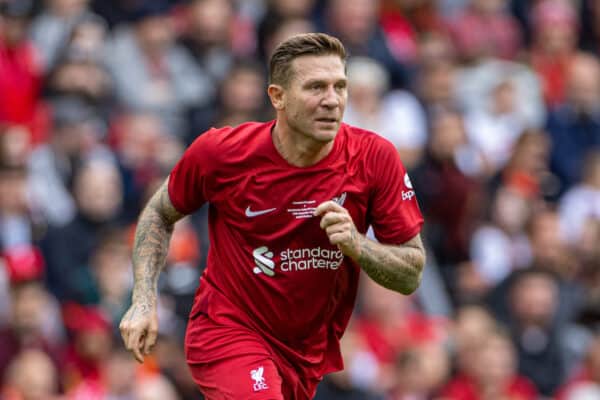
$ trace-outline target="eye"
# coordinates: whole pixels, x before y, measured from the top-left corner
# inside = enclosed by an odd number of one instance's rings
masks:
[[[335,85],[336,90],[342,90],[346,89],[347,85],[347,83],[345,82],[340,82]]]

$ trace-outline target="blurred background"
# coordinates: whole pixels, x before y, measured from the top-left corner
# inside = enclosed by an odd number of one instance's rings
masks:
[[[423,284],[416,294],[404,298],[363,279],[357,308],[342,344],[347,370],[325,377],[316,399],[459,400],[600,399],[600,0],[0,0],[0,378],[2,400],[91,399],[151,400],[200,399],[185,365],[182,342],[188,311],[204,264],[208,245],[205,208],[176,225],[166,268],[160,279],[160,338],[154,355],[141,366],[124,350],[118,335],[118,323],[129,302],[132,280],[130,255],[136,216],[190,142],[208,128],[274,118],[265,96],[266,62],[275,46],[293,33],[327,31],[341,38],[351,54],[348,64],[350,87],[346,122],[379,132],[396,146],[412,178],[426,222],[423,233],[429,256]]]

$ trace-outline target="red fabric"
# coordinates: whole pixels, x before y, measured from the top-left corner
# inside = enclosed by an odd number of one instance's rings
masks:
[[[111,328],[111,324],[109,319],[100,308],[92,306],[86,306],[71,302],[66,304],[63,308],[63,317],[65,325],[71,331],[76,334],[84,332],[92,332],[96,331],[105,332],[110,332]]]
[[[12,284],[33,280],[38,280],[43,278],[45,267],[45,262],[41,252],[37,247],[26,245],[8,248],[2,255],[5,261],[9,279]]]
[[[418,46],[414,30],[408,20],[399,12],[390,11],[385,13],[381,16],[380,23],[386,37],[388,46],[394,56],[401,62],[414,62],[417,56]]]
[[[468,56],[478,55],[483,52],[487,54],[489,53],[497,57],[508,59],[515,58],[520,47],[521,41],[521,35],[518,24],[515,19],[507,15],[499,14],[501,15],[486,16],[475,13],[471,11],[467,11],[462,15],[453,23],[451,28],[457,48],[461,55]]]
[[[556,391],[555,400],[569,400],[569,396],[573,390],[583,385],[591,383],[596,383],[591,379],[591,375],[588,369],[584,368],[576,374],[571,378]]]
[[[0,94],[0,122],[25,125],[32,131],[32,142],[38,142],[44,140],[48,119],[47,109],[40,103],[40,96],[42,81],[42,69],[38,54],[32,43],[25,42],[15,47],[9,47],[0,36]]]
[[[478,392],[476,382],[468,376],[462,375],[451,380],[442,391],[441,397],[448,400],[485,400]],[[515,376],[503,390],[502,393],[507,399],[530,400],[535,400],[539,397],[535,386],[526,378],[519,376]]]
[[[538,52],[534,51],[531,57],[531,67],[541,79],[544,98],[546,103],[549,107],[553,107],[563,102],[565,95],[565,88],[566,76],[570,67],[570,63],[574,56],[572,53],[561,57],[559,56],[555,57],[547,56]]]
[[[298,368],[305,370],[307,376],[317,377],[342,368],[339,341],[351,315],[356,295],[360,269],[331,244],[310,210],[322,202],[337,198],[350,213],[359,231],[364,233],[371,224],[379,240],[385,243],[404,243],[420,231],[423,220],[408,178],[394,146],[373,133],[342,125],[330,153],[314,166],[303,168],[293,167],[283,159],[274,147],[271,136],[274,121],[266,123],[247,123],[235,128],[213,129],[203,134],[191,145],[170,175],[169,194],[173,205],[183,213],[193,212],[206,201],[210,202],[209,215],[210,248],[207,262],[191,313],[204,313],[220,325],[244,327],[260,333],[270,345]],[[188,339],[188,359],[193,362],[212,362],[202,346]],[[266,212],[253,216],[253,212]]]
[[[442,320],[431,318],[423,314],[413,313],[403,319],[391,330],[384,331],[376,321],[372,321],[366,318],[359,319],[356,323],[357,331],[365,341],[369,349],[379,362],[392,364],[396,362],[398,356],[401,352],[409,347],[419,344],[430,342],[437,342],[443,339],[445,335],[444,323]]]
[[[260,335],[243,328],[234,328],[215,324],[203,314],[193,316],[194,327],[188,331],[188,341],[192,340],[215,360],[207,363],[189,363],[192,376],[207,400],[232,399],[266,399],[281,400],[285,399],[308,400],[313,398],[319,380],[306,377],[272,351]],[[258,373],[264,380],[256,379]]]

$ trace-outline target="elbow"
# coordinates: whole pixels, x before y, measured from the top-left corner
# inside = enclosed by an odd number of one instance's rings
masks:
[[[404,295],[409,295],[415,292],[421,284],[423,272],[425,265],[425,256],[424,251],[421,257],[414,262],[411,272],[402,282],[400,286],[397,291]]]
[[[416,277],[406,281],[397,289],[398,292],[404,295],[410,295],[414,293],[418,288],[420,286],[421,280],[421,274],[419,274]]]

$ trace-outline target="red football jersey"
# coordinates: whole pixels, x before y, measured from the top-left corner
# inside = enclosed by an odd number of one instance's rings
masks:
[[[334,200],[348,210],[360,232],[365,233],[371,224],[379,242],[400,245],[419,233],[423,220],[409,179],[393,145],[374,133],[342,124],[330,153],[315,165],[308,167],[297,167],[289,164],[276,150],[271,134],[275,121],[264,123],[246,123],[234,128],[211,129],[197,138],[171,172],[169,184],[169,196],[176,209],[187,215],[209,201],[210,248],[206,268],[200,281],[190,318],[191,330],[197,315],[206,314],[210,319],[234,332],[259,332],[261,339],[291,364],[308,372],[308,376],[318,376],[343,368],[338,342],[350,318],[356,297],[360,268],[331,244],[326,234],[319,226],[320,218],[313,215],[314,209],[323,201]],[[219,344],[226,343],[229,350],[237,335],[222,335],[198,345],[188,329],[186,344],[189,362],[205,362],[232,354],[219,354]],[[238,354],[254,351],[250,340],[239,340]]]

